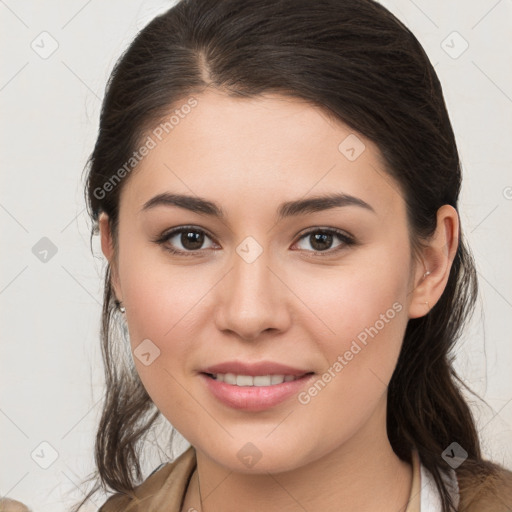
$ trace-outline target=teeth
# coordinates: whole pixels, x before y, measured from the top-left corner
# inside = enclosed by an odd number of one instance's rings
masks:
[[[300,377],[289,375],[266,375],[258,376],[236,375],[232,373],[228,373],[224,374],[213,374],[214,379],[226,383],[243,387],[246,386],[255,386],[257,387],[274,385],[292,381]]]

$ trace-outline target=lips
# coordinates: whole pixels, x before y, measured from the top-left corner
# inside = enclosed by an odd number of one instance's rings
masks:
[[[314,374],[307,374],[294,380],[277,384],[260,386],[240,386],[231,384],[217,380],[211,377],[207,373],[201,372],[199,376],[201,382],[209,392],[211,396],[224,405],[237,410],[248,412],[256,412],[268,410],[288,401],[299,394],[314,378]]]
[[[306,368],[294,367],[275,362],[263,361],[253,363],[234,360],[212,365],[198,371],[200,380],[213,397],[228,407],[249,412],[255,412],[267,410],[280,404],[290,399],[312,380],[315,373]]]

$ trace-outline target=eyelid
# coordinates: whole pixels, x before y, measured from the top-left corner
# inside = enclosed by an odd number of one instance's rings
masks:
[[[213,239],[215,238],[205,229],[198,226],[192,225],[182,225],[165,231],[154,239],[152,240],[156,243],[165,242],[172,236],[187,230],[200,232],[204,234]]]
[[[306,236],[316,232],[324,232],[337,234],[346,239],[355,242],[354,237],[344,230],[338,228],[323,226],[317,226],[312,228],[308,228],[304,231],[300,232],[296,235],[300,240]]]

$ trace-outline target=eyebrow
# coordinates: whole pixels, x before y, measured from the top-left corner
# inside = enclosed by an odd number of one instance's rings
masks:
[[[278,220],[294,216],[318,212],[338,207],[355,206],[360,207],[369,211],[376,213],[372,206],[361,199],[354,196],[341,193],[334,193],[303,199],[285,202],[280,205],[278,209]],[[225,219],[225,214],[221,207],[215,203],[201,197],[170,193],[161,193],[148,200],[143,206],[140,212],[147,211],[158,206],[173,206],[183,208],[199,214],[211,216],[221,219]]]

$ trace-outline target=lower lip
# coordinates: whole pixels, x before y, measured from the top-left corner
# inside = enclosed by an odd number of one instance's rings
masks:
[[[310,381],[314,374],[309,374],[293,381],[277,384],[270,386],[239,386],[228,384],[224,382],[216,380],[201,372],[200,376],[203,380],[210,391],[215,397],[226,405],[236,409],[240,409],[248,411],[261,411],[277,405],[292,396],[296,394]]]

